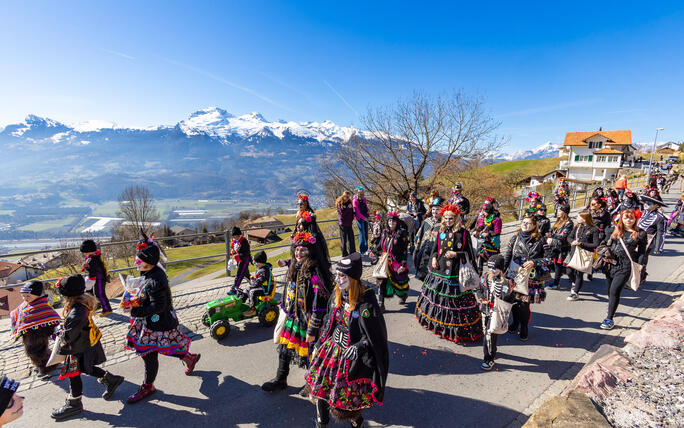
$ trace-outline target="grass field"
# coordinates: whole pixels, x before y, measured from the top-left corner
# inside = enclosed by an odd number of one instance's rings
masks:
[[[559,167],[559,161],[566,159],[566,157],[560,157],[558,158],[552,158],[529,160],[521,160],[502,162],[483,167],[482,169],[501,174],[508,174],[514,172],[512,171],[518,172],[523,176],[545,174]]]
[[[60,229],[66,227],[79,220],[79,218],[74,216],[51,220],[46,220],[28,224],[20,227],[17,229],[24,231],[38,232],[42,232],[54,229]]]

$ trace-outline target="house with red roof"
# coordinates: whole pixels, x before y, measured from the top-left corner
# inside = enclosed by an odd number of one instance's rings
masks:
[[[633,159],[635,149],[632,145],[631,130],[606,131],[600,130],[599,131],[577,132],[567,132],[563,146],[568,152],[568,160],[561,163],[561,168],[567,169],[567,178],[576,180],[591,181],[611,180],[615,178],[623,162]]]

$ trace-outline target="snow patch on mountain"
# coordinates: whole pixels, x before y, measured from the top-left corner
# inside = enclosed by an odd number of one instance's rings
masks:
[[[494,162],[498,162],[518,160],[528,160],[558,157],[561,145],[547,141],[546,143],[529,150],[520,150],[510,153],[493,152],[488,154],[487,158]]]

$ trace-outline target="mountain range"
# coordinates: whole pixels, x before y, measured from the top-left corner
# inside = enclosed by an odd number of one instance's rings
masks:
[[[316,190],[318,162],[327,151],[362,131],[349,127],[339,126],[330,121],[314,122],[269,121],[257,112],[236,116],[223,109],[211,107],[193,113],[186,119],[173,126],[138,128],[120,127],[113,123],[102,121],[67,124],[34,115],[28,115],[23,122],[9,125],[0,131],[0,147],[6,160],[0,169],[0,198],[15,195],[40,194],[47,198],[62,194],[62,199],[95,202],[114,200],[126,184],[145,184],[157,198],[240,199],[273,199],[290,198],[299,189]],[[548,142],[532,150],[493,155],[491,161],[540,158],[558,156],[558,145]]]

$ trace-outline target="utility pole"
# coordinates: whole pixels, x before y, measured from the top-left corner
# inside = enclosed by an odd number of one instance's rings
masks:
[[[650,181],[652,170],[652,166],[653,158],[656,146],[657,137],[659,131],[665,129],[663,128],[657,128],[651,153],[650,158],[649,164],[649,168],[646,182],[649,183]]]

